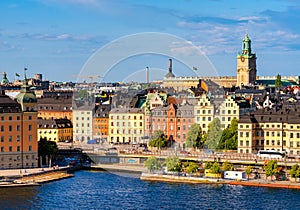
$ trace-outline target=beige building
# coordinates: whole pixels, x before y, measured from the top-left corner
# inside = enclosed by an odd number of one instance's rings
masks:
[[[93,107],[92,107],[88,105],[84,105],[72,110],[73,111],[73,139],[74,141],[78,141],[83,143],[87,143],[87,141],[93,139],[93,114],[94,110]]]
[[[209,91],[210,88],[208,84],[207,86],[207,81],[211,81],[215,83],[221,87],[231,87],[236,85],[236,76],[230,76],[210,77],[191,77],[185,76],[187,77],[165,77],[163,81],[163,86],[166,88],[174,88],[175,91],[179,92],[185,90],[187,90],[192,87],[196,87],[200,86],[202,88],[206,91]]]

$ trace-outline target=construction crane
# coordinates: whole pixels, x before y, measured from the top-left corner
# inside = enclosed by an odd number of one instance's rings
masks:
[[[84,79],[90,79],[90,83],[94,83],[94,80],[98,78],[104,78],[102,76],[98,75],[74,75],[72,76],[77,78]]]

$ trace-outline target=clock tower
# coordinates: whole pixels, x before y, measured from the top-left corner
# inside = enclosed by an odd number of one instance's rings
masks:
[[[251,50],[251,41],[247,33],[244,38],[242,44],[242,53],[238,53],[237,58],[237,86],[241,87],[243,85],[247,86],[255,84],[257,71],[256,66],[256,53],[252,53]]]

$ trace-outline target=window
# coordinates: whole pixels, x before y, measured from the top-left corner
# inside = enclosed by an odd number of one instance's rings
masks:
[[[9,146],[9,152],[12,152],[12,146]]]
[[[17,152],[20,152],[20,146],[17,146]]]
[[[11,121],[12,120],[12,116],[9,116],[9,120]]]
[[[32,151],[32,146],[30,144],[28,150],[31,151]]]
[[[1,131],[4,131],[4,126],[2,124],[1,129]]]
[[[28,116],[28,120],[32,120],[32,116]]]
[[[4,152],[4,147],[1,147],[1,152]]]
[[[12,136],[9,136],[9,142],[12,142]]]
[[[32,125],[29,125],[28,130],[31,131],[32,129]]]
[[[32,141],[32,135],[29,135],[29,141]]]
[[[17,125],[17,131],[20,131],[20,125]]]
[[[1,136],[1,142],[4,142],[4,136]]]

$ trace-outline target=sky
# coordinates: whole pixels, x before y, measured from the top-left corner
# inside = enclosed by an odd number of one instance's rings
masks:
[[[137,75],[148,65],[151,71],[150,80],[161,79],[168,71],[168,61],[170,57],[174,60],[173,70],[176,76],[193,76],[195,72],[186,70],[195,64],[201,66],[203,62],[210,63],[211,67],[205,66],[206,70],[201,69],[197,72],[215,72],[221,76],[236,76],[236,57],[241,48],[242,40],[247,32],[252,42],[252,49],[257,55],[257,68],[259,76],[286,75],[299,75],[300,57],[300,2],[296,0],[265,0],[249,1],[225,0],[120,0],[0,0],[0,72],[7,72],[9,81],[17,80],[16,73],[23,75],[23,70],[26,66],[28,76],[32,78],[35,73],[43,73],[43,78],[52,81],[75,81],[79,78],[94,79],[105,77],[110,81],[134,80],[145,81],[144,73]],[[187,61],[187,57],[195,52],[188,51],[192,48],[208,61]],[[159,50],[159,46],[168,48],[170,52],[176,51],[176,55]],[[89,64],[93,59],[98,62],[92,71],[86,68],[92,68]],[[184,39],[185,45],[173,47],[175,43],[182,43]],[[141,47],[140,51],[132,51],[127,49]],[[157,40],[165,40],[164,45]],[[157,39],[151,39],[152,33]],[[116,54],[120,56],[111,60]],[[110,54],[105,53],[113,48]],[[185,58],[178,56],[183,54]]]

